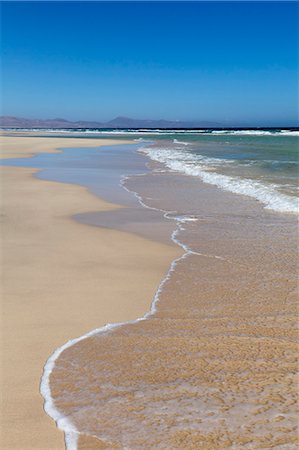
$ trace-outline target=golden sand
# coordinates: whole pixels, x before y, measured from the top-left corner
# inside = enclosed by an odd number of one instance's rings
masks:
[[[45,362],[55,349],[71,338],[77,337],[108,322],[127,321],[143,315],[148,309],[156,288],[172,260],[181,253],[179,249],[147,240],[129,233],[97,228],[77,223],[70,217],[76,213],[97,210],[111,210],[118,207],[93,196],[83,187],[40,180],[31,176],[37,171],[27,168],[1,167],[2,228],[2,340],[2,388],[3,394],[1,447],[5,449],[40,450],[64,449],[63,436],[55,427],[54,422],[43,412],[43,400],[39,392],[40,379]],[[40,152],[53,152],[62,147],[82,147],[114,144],[111,140],[104,140],[14,137],[1,136],[2,158],[17,157],[27,157]]]

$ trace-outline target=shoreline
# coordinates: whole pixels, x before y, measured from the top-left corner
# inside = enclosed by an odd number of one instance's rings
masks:
[[[259,444],[288,443],[293,449],[294,427],[293,404],[292,380],[282,387],[287,399],[278,396],[281,391],[276,385],[277,380],[291,379],[293,371],[294,334],[290,328],[293,318],[292,293],[294,270],[294,249],[283,239],[287,229],[292,232],[294,223],[292,218],[283,218],[277,213],[267,211],[250,199],[245,200],[217,188],[174,173],[151,172],[143,177],[129,177],[124,187],[134,193],[147,208],[172,211],[170,217],[175,219],[174,211],[180,211],[177,221],[188,218],[182,226],[182,241],[190,251],[188,260],[184,255],[175,262],[155,295],[160,298],[154,316],[149,314],[146,321],[139,320],[122,324],[110,333],[96,330],[59,354],[51,378],[52,395],[59,411],[74,422],[79,438],[77,443],[70,440],[68,449],[115,448],[141,448],[145,445],[155,448],[161,445],[179,449],[183,441],[188,448],[204,448],[213,445],[218,449],[234,444],[240,446],[255,439]],[[184,193],[194,192],[189,209]],[[272,285],[271,281],[279,266],[280,278]],[[288,254],[288,264],[281,265],[284,259],[276,257],[281,255]],[[275,424],[268,420],[268,414],[275,416]],[[275,240],[269,233],[269,225],[275,234]],[[285,359],[283,355],[287,351],[293,356]],[[182,418],[186,424],[181,430]],[[170,188],[177,187],[174,194]],[[80,396],[76,395],[80,385]]]
[[[149,310],[142,316],[135,319],[118,323],[111,323],[106,324],[102,327],[94,329],[79,337],[70,340],[56,349],[46,362],[41,380],[40,391],[45,400],[44,408],[47,413],[55,422],[58,428],[63,431],[66,448],[66,450],[76,450],[81,449],[82,444],[87,440],[88,445],[95,445],[96,438],[92,436],[86,436],[76,429],[75,425],[66,417],[61,414],[54,405],[53,399],[51,395],[50,382],[50,377],[56,361],[65,350],[80,342],[93,336],[107,334],[115,329],[130,325],[136,324],[146,320],[157,312],[156,304],[160,301],[159,296],[165,284],[170,278],[172,273],[179,262],[191,255],[202,255],[193,251],[178,239],[177,235],[181,232],[184,219],[173,217],[171,220],[168,216],[171,212],[148,206],[143,201],[137,192],[129,190],[124,184],[124,179],[121,179],[121,186],[128,192],[136,197],[143,208],[162,212],[165,219],[176,221],[176,228],[171,234],[171,239],[173,243],[182,249],[183,253],[177,257],[172,261],[168,270],[158,286],[152,299]],[[187,218],[186,221],[191,220]]]
[[[120,231],[90,227],[77,222],[70,217],[77,213],[94,210],[111,209],[119,207],[103,201],[80,186],[42,180],[34,177],[36,170],[8,166],[3,169],[3,189],[8,197],[5,201],[6,217],[14,226],[11,234],[4,228],[4,248],[4,261],[9,253],[9,261],[5,261],[5,291],[9,291],[9,303],[4,305],[6,310],[4,356],[7,368],[3,374],[6,378],[4,403],[7,413],[3,420],[5,427],[4,441],[6,448],[41,449],[64,448],[63,440],[53,422],[49,420],[43,409],[41,396],[36,389],[39,385],[42,368],[50,354],[73,336],[81,335],[106,323],[133,320],[147,310],[160,281],[172,260],[180,253],[175,248]],[[33,155],[32,147],[35,143],[37,152],[40,138],[10,138],[10,150],[18,144],[18,151],[4,157],[21,157]],[[99,287],[94,284],[90,287],[94,278],[90,273],[95,265],[99,267],[104,258],[106,288],[101,290],[102,300],[94,300]],[[59,147],[85,146],[78,138],[68,144],[66,139],[44,139],[40,148],[47,153],[60,141]],[[88,140],[88,146],[107,145],[115,141]],[[120,291],[120,286],[111,286],[111,280],[116,278],[128,292]],[[67,279],[77,286],[79,294],[75,292],[74,286],[66,286]],[[76,247],[75,258],[73,248],[66,246],[65,239]],[[106,304],[112,293],[114,300],[112,305]],[[43,305],[39,304],[40,295],[45,294]],[[17,384],[14,379],[16,371],[20,374]],[[47,239],[58,246],[53,250]],[[132,281],[132,266],[137,268]],[[84,234],[84,243],[80,242],[82,230]],[[60,267],[54,266],[54,261],[60,261]],[[79,260],[79,255],[83,256],[83,266]],[[71,251],[71,255],[65,255],[64,250]],[[12,367],[10,362],[12,357],[15,362]],[[51,221],[46,212],[51,212]],[[131,283],[137,283],[132,290]],[[124,298],[129,302],[123,305]],[[57,294],[62,287],[63,293]],[[89,284],[83,277],[89,278]],[[61,240],[62,230],[65,234]],[[47,233],[43,234],[46,225]],[[20,304],[20,300],[28,304]],[[53,287],[52,280],[56,282]]]

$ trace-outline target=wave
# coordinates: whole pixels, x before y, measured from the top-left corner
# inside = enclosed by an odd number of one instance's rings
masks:
[[[245,136],[299,136],[299,131],[295,130],[212,130],[210,134],[215,135]]]
[[[220,159],[208,158],[198,155],[187,153],[181,150],[150,147],[144,147],[139,151],[147,154],[152,160],[163,163],[171,170],[183,173],[190,176],[199,177],[203,182],[211,184],[230,192],[251,197],[259,201],[264,204],[266,208],[274,211],[286,213],[298,213],[299,205],[298,198],[289,196],[278,191],[279,185],[275,184],[271,184],[267,185],[255,180],[242,178],[237,176],[230,176],[217,173],[213,169],[215,165],[222,166],[228,163],[235,162]]]
[[[180,141],[176,139],[175,140],[174,138],[173,143],[177,144],[186,145],[184,146],[190,145],[190,143],[182,141]]]
[[[1,131],[12,132],[16,131],[23,132],[40,132],[55,133],[76,134],[111,135],[159,135],[164,136],[180,134],[181,135],[191,136],[202,135],[216,136],[220,135],[233,136],[264,136],[283,137],[290,136],[294,137],[299,136],[299,130],[271,129],[258,129],[210,129],[146,129],[105,129],[83,128],[74,129],[66,128],[3,128],[2,126]],[[186,145],[189,143],[183,143]]]

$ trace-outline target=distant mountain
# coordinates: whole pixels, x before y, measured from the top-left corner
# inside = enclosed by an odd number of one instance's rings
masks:
[[[107,122],[85,121],[76,121],[72,122],[62,118],[46,119],[29,119],[10,116],[0,116],[0,127],[19,128],[158,128],[162,129],[169,128],[200,128],[219,127],[222,125],[216,122],[198,121],[185,121],[152,120],[134,119],[121,116]]]
[[[203,121],[181,121],[157,120],[153,120],[133,119],[125,117],[120,116],[106,123],[104,127],[121,128],[182,128],[195,128],[208,127],[219,126],[219,123]]]
[[[22,118],[11,116],[0,116],[0,127],[26,128],[89,128],[87,127],[96,128],[103,127],[103,124],[99,122],[84,121],[80,121],[72,122],[62,118],[46,119],[30,119]]]

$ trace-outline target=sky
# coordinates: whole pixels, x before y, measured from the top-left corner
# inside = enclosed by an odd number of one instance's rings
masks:
[[[209,120],[231,125],[274,126],[298,126],[298,2],[276,2],[104,2],[2,2],[1,35],[2,73],[1,81],[2,101],[1,114],[32,118],[49,118],[60,117],[72,120],[91,120],[106,121],[118,116],[148,119],[191,120]]]

